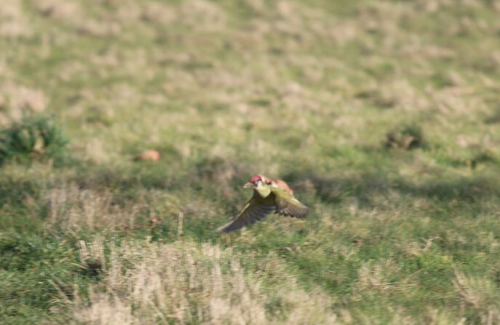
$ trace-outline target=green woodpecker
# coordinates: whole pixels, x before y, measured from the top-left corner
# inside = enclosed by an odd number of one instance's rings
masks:
[[[247,188],[253,188],[254,192],[253,196],[236,217],[235,217],[228,223],[218,229],[218,232],[222,232],[227,233],[238,230],[244,226],[248,226],[264,218],[273,212],[285,216],[303,218],[307,216],[309,212],[309,208],[296,199],[292,190],[285,181],[278,179],[270,179],[262,175],[255,175],[242,187]]]

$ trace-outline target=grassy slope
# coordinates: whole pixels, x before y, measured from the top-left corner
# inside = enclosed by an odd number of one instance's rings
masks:
[[[0,171],[0,322],[7,324],[72,321],[121,324],[141,319],[146,323],[256,323],[296,323],[445,324],[498,322],[500,315],[499,203],[500,127],[500,40],[499,1],[327,1],[276,1],[266,0],[170,1],[94,0],[90,6],[84,1],[0,1],[0,116],[4,125],[26,106],[56,115],[71,141],[72,160],[63,165],[3,166]],[[314,211],[306,221],[282,219],[274,216],[246,231],[218,238],[212,231],[237,212],[250,194],[239,187],[256,172],[289,180],[300,199]],[[385,133],[414,122],[422,127],[427,146],[412,151],[384,149]],[[134,154],[149,148],[160,150],[163,158],[157,163],[132,161]],[[182,213],[184,237],[178,236],[178,222]],[[80,240],[87,242],[90,259],[84,255]],[[152,228],[150,219],[159,217],[163,223]],[[477,161],[477,169],[468,168],[466,161]]]

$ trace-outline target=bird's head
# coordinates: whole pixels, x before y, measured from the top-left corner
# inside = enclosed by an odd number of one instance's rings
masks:
[[[268,180],[265,176],[257,174],[258,175],[253,176],[246,184],[244,184],[243,188],[256,188],[259,186],[259,182],[260,182],[263,184],[261,185],[269,183],[268,182]]]

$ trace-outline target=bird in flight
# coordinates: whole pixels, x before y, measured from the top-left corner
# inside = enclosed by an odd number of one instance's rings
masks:
[[[264,218],[273,212],[283,216],[288,216],[292,217],[303,218],[307,216],[309,212],[309,208],[295,198],[293,191],[286,182],[280,179],[271,179],[261,175],[255,175],[242,187],[247,188],[253,188],[254,192],[252,197],[236,217],[235,217],[228,223],[217,229],[219,233],[227,233],[238,230],[245,226],[248,226]]]

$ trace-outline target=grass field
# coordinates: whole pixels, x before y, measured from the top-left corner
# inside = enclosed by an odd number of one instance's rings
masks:
[[[354,0],[221,0],[161,1],[119,0],[0,0],[0,130],[7,130],[25,114],[51,117],[61,127],[70,144],[62,159],[7,160],[0,168],[0,324],[496,324],[500,323],[500,0]],[[252,194],[240,186],[256,173],[286,180],[312,212],[303,220],[271,216],[249,228],[231,235],[218,235],[213,231],[234,216]],[[149,149],[160,151],[160,161],[134,160],[134,156]]]

